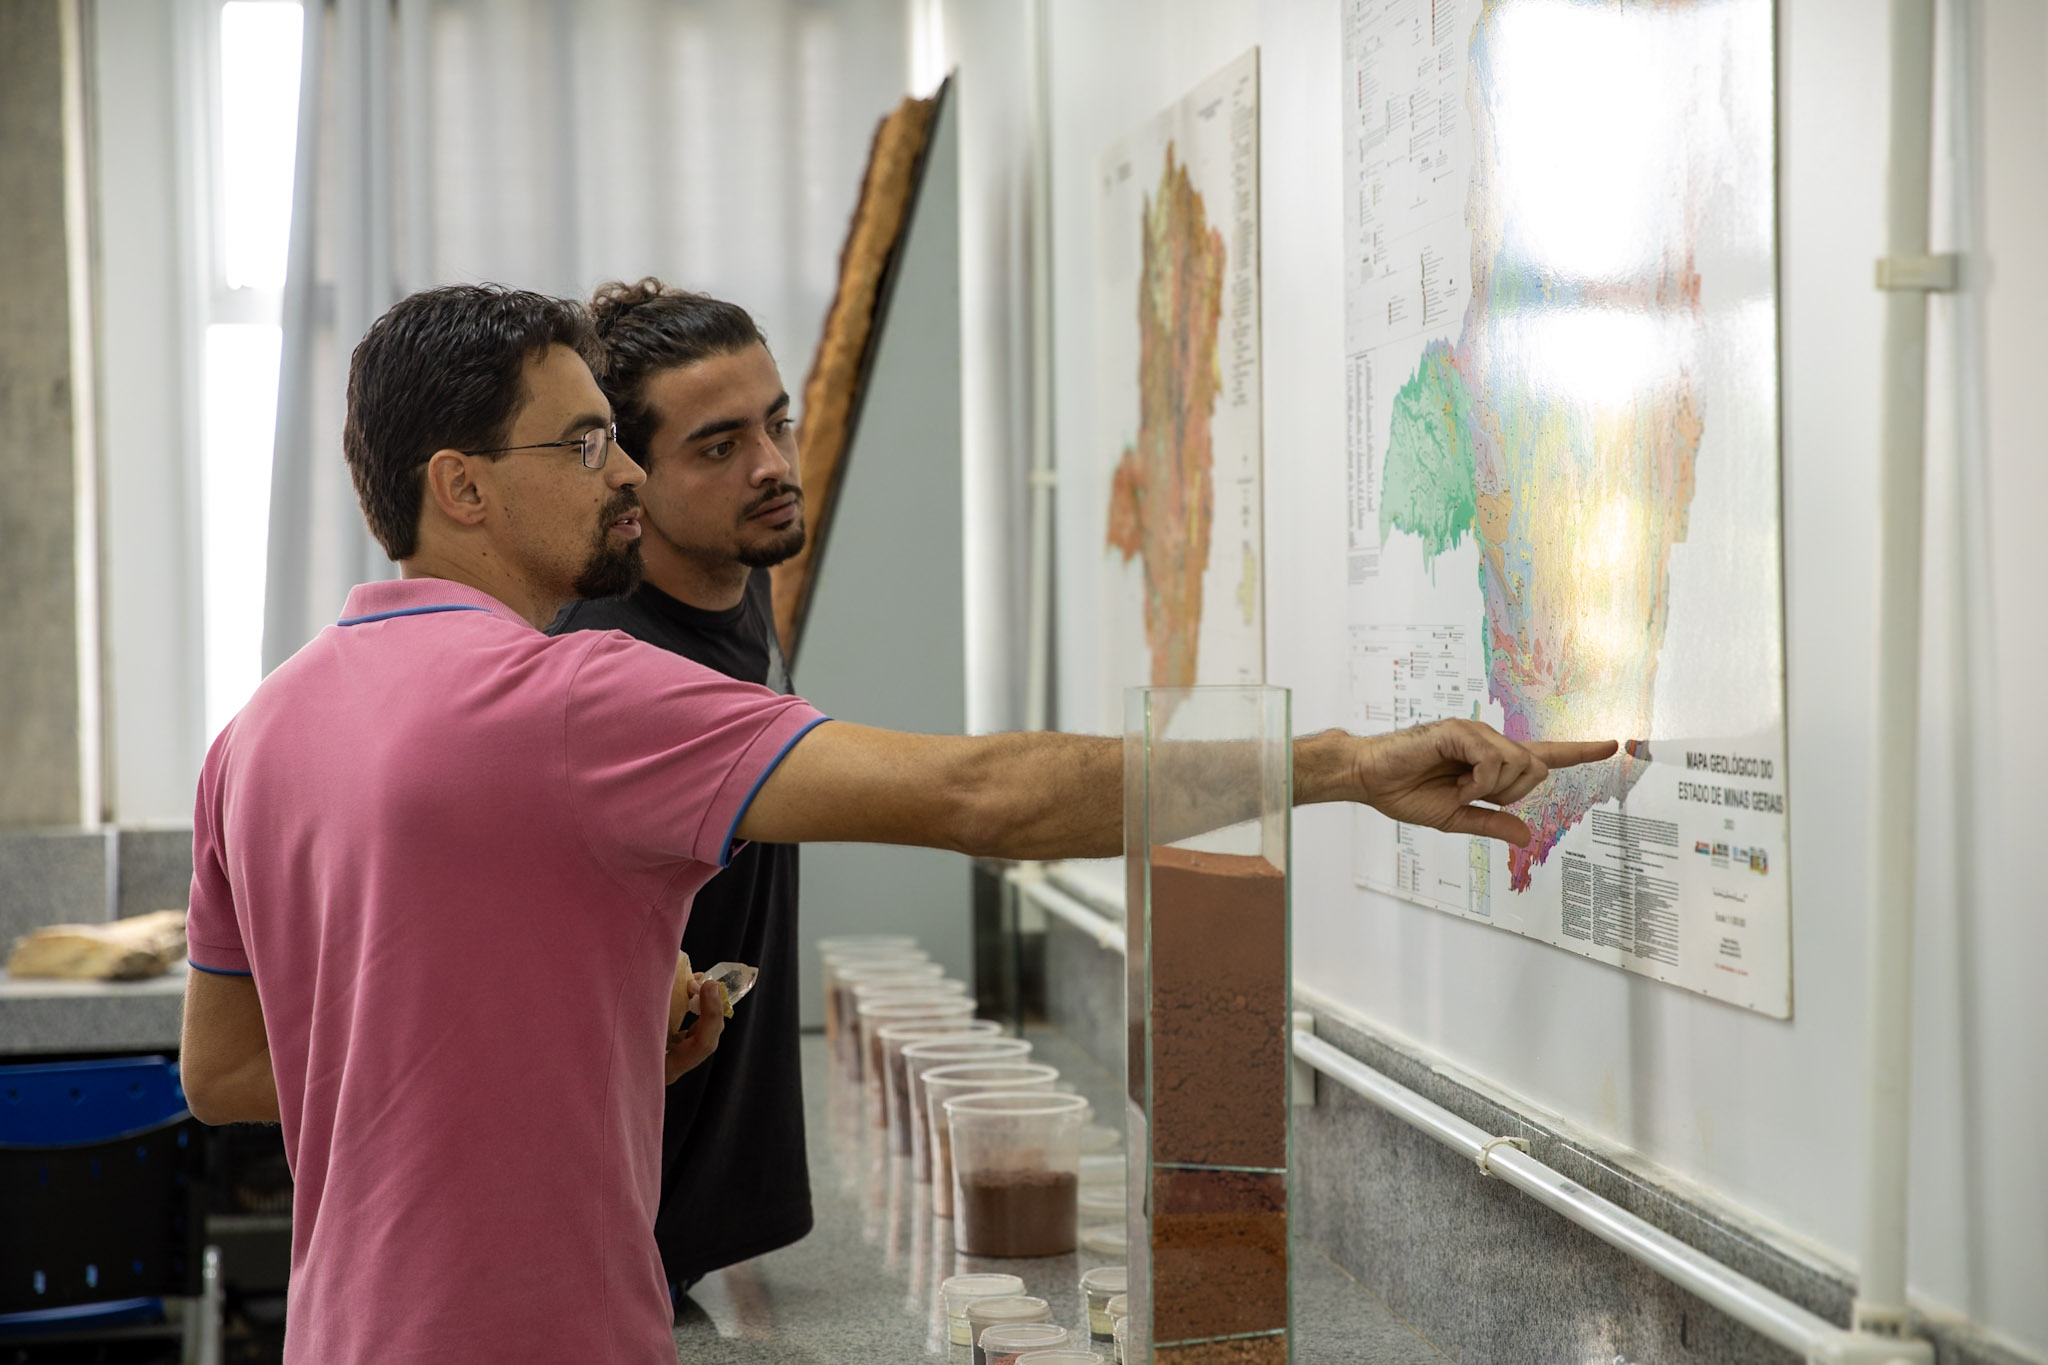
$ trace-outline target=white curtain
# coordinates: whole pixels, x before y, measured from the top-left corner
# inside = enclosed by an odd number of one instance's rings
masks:
[[[793,394],[802,381],[836,280],[838,254],[875,123],[905,90],[909,49],[904,0],[315,0],[307,6],[299,142],[272,487],[263,655],[268,672],[336,617],[350,585],[395,572],[363,524],[339,450],[348,353],[372,320],[403,294],[437,283],[486,280],[580,298],[603,280],[651,274],[743,304],[762,326]]]

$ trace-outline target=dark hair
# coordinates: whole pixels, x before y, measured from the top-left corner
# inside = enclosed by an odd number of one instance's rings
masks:
[[[699,293],[670,288],[653,276],[634,283],[612,282],[598,288],[589,306],[600,351],[593,370],[613,410],[621,445],[643,466],[649,463],[651,441],[657,422],[645,398],[645,385],[656,373],[767,343],[751,316],[742,307]]]
[[[523,364],[553,345],[569,346],[590,361],[595,351],[589,316],[577,302],[494,285],[455,285],[420,291],[397,302],[372,324],[351,355],[342,446],[359,501],[373,535],[393,561],[415,554],[424,487],[421,466],[440,449],[474,450],[499,446],[524,401]]]

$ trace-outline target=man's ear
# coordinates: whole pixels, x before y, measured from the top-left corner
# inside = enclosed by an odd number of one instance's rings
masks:
[[[426,462],[425,498],[444,516],[459,525],[470,526],[481,524],[486,514],[484,491],[477,478],[481,471],[476,467],[481,458],[451,449],[441,449]]]

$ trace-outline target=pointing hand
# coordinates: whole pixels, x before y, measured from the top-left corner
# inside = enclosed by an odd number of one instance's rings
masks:
[[[1532,835],[1524,821],[1496,807],[1511,805],[1531,793],[1554,769],[1607,759],[1618,750],[1615,741],[1518,743],[1479,721],[1452,719],[1359,740],[1354,777],[1366,803],[1397,820],[1452,832],[1495,838],[1526,847]]]

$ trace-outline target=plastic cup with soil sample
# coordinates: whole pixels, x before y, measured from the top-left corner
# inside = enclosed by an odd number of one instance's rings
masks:
[[[1029,1040],[1000,1036],[940,1036],[906,1044],[895,1060],[900,1063],[915,1180],[926,1183],[932,1179],[932,1157],[929,1120],[921,1081],[923,1073],[936,1067],[973,1062],[1026,1061],[1034,1047]],[[892,1070],[892,1082],[898,1073]]]
[[[1047,1064],[1019,1061],[957,1063],[926,1069],[919,1078],[927,1120],[927,1136],[931,1162],[931,1213],[937,1217],[953,1217],[953,1168],[951,1158],[951,1129],[944,1106],[947,1100],[963,1095],[993,1091],[1050,1091],[1059,1076],[1057,1069]]]
[[[857,1080],[858,1057],[850,1047],[855,1021],[853,987],[866,981],[928,982],[944,977],[944,965],[930,962],[920,949],[911,953],[828,963],[827,1023],[832,1032],[832,1056],[841,1077]]]
[[[884,1052],[879,1031],[892,1025],[971,1020],[977,1007],[974,999],[964,994],[933,990],[910,995],[882,994],[862,998],[857,1008],[859,1044],[863,1052],[862,1087],[862,1108],[875,1128],[886,1127]]]
[[[948,1340],[956,1346],[971,1347],[974,1341],[968,1322],[968,1311],[974,1301],[983,1298],[1023,1295],[1025,1282],[1017,1275],[1000,1273],[953,1275],[940,1283],[939,1294],[948,1324]]]
[[[940,996],[963,998],[970,995],[970,989],[965,981],[943,976],[928,976],[911,979],[890,977],[856,981],[846,993],[849,1003],[848,1028],[858,1041],[856,1055],[860,1065],[860,1079],[866,1080],[868,1056],[873,1041],[860,1034],[859,1013],[862,1004],[885,999],[918,999]]]
[[[860,1009],[861,1003],[888,998],[926,998],[934,995],[964,997],[969,993],[965,982],[934,973],[912,977],[893,975],[855,979],[844,985],[842,993],[846,1006],[842,1043],[846,1064],[844,1077],[856,1086],[865,1086],[869,1079],[867,1072],[868,1041],[862,1031]],[[935,968],[940,964],[926,964]]]
[[[986,1333],[994,1327],[1021,1324],[1050,1324],[1052,1316],[1050,1305],[1043,1298],[1021,1295],[976,1298],[967,1307],[967,1320],[970,1338],[973,1342],[972,1365],[986,1365],[983,1342]]]
[[[929,1040],[994,1040],[1003,1037],[1005,1027],[997,1021],[969,1018],[960,1019],[919,1020],[883,1026],[877,1033],[882,1059],[881,1081],[886,1125],[889,1131],[889,1149],[901,1156],[912,1155],[906,1073],[902,1053],[908,1045]]]
[[[883,965],[911,967],[929,963],[929,955],[913,943],[900,946],[878,947],[848,947],[822,951],[821,956],[821,974],[824,999],[824,1022],[828,1045],[836,1047],[843,1024],[840,990],[842,972]]]
[[[837,966],[857,962],[893,959],[919,961],[929,961],[929,954],[919,946],[915,937],[909,935],[858,934],[833,936],[819,940],[817,946],[825,995],[826,1020],[829,1033],[834,1019],[834,1010],[831,994]]]
[[[909,1096],[903,1064],[903,1049],[919,1042],[949,1038],[994,1040],[1004,1035],[1004,1026],[993,1019],[912,1019],[907,1023],[888,1023],[873,1033],[883,1056],[883,1126],[889,1130],[889,1150],[900,1156],[909,1156]]]
[[[996,1323],[985,1328],[976,1342],[976,1359],[986,1365],[1014,1365],[1018,1358],[1026,1353],[1050,1351],[1066,1346],[1071,1338],[1067,1328],[1051,1322]]]
[[[1289,1356],[1287,1165],[1291,1070],[1288,878],[1292,801],[1289,695],[1279,688],[1204,687],[1129,691],[1125,742],[1125,841],[1129,904],[1127,975],[1131,1331],[1155,1365],[1284,1365]]]
[[[1024,1257],[1067,1254],[1076,1249],[1078,1170],[1078,1137],[1086,1104],[1080,1097],[1041,1091],[992,1091],[959,1096],[943,1102],[950,1134],[956,1249],[971,1256]]]
[[[859,1036],[859,1003],[889,995],[906,995],[935,993],[962,995],[968,993],[964,982],[945,976],[938,963],[926,963],[913,975],[907,967],[899,966],[886,972],[862,967],[855,976],[842,978],[839,993],[843,1004],[842,1045],[846,1053],[848,1079],[858,1081],[864,1078],[865,1050]]]

